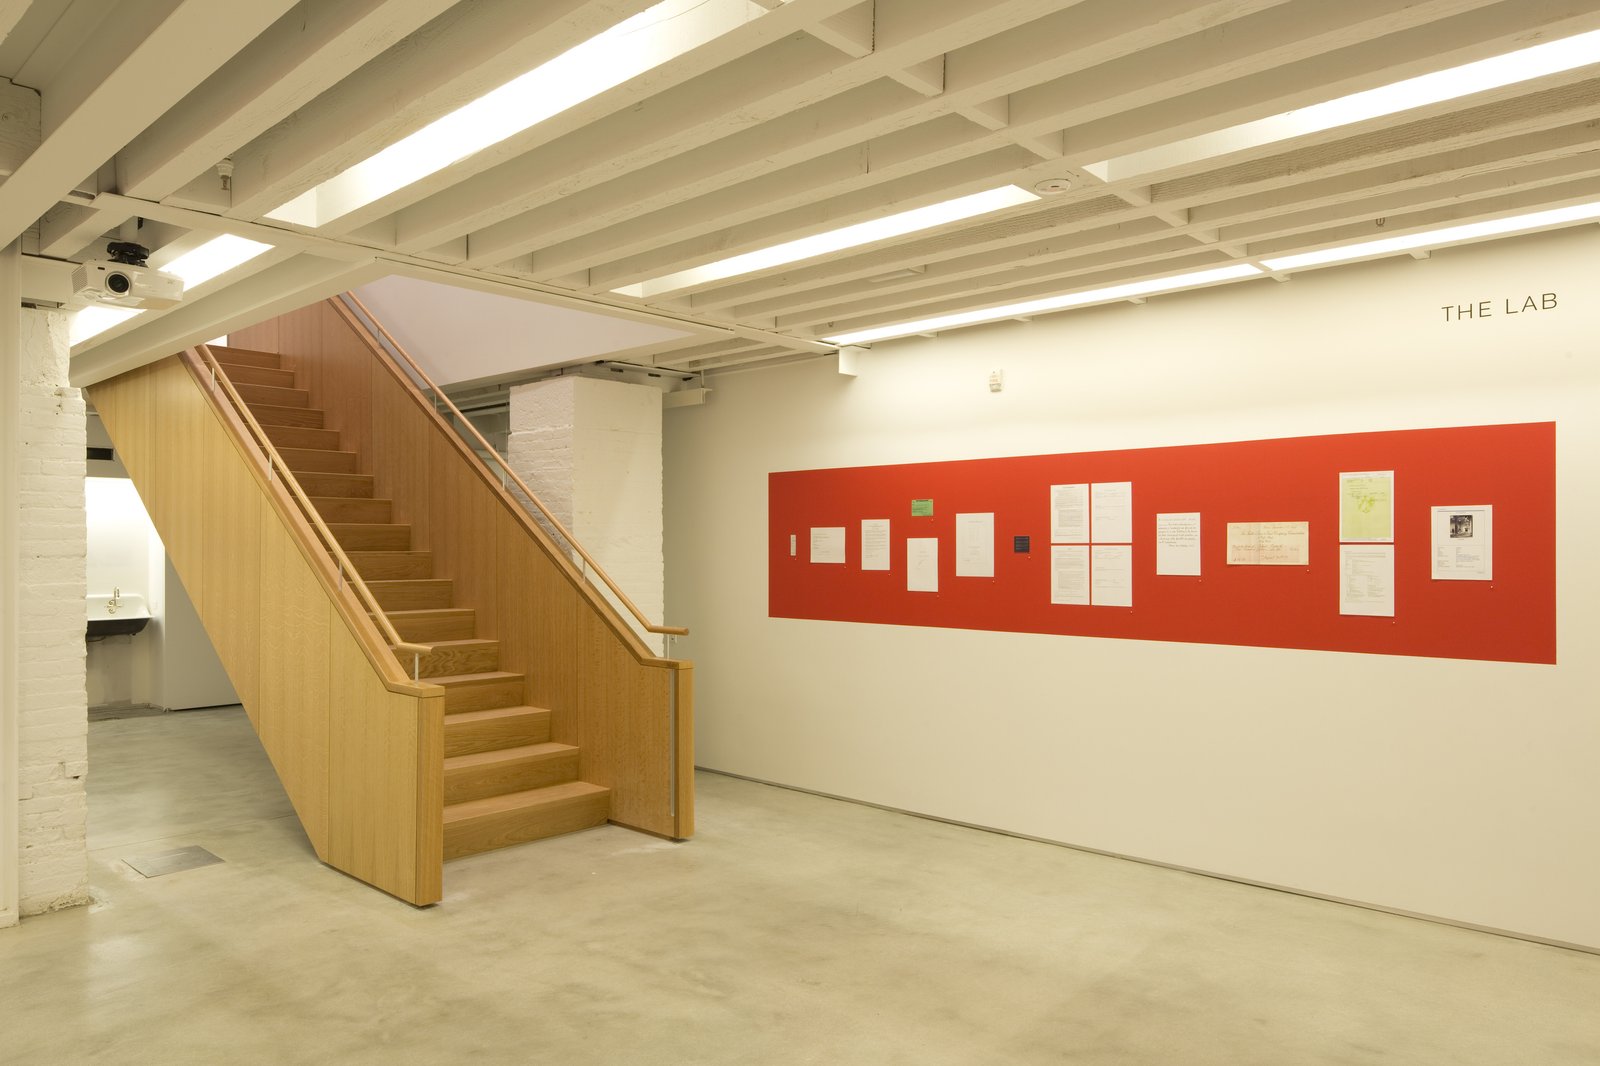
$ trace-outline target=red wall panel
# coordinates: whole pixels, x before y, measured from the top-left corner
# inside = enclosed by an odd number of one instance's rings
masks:
[[[1555,429],[1554,422],[1310,437],[1179,447],[775,473],[769,475],[769,615],[776,617],[1538,663],[1555,663]],[[1050,604],[1050,485],[1119,481],[1133,482],[1134,588],[1132,608]],[[1395,470],[1395,618],[1341,616],[1338,611],[1338,476],[1343,471]],[[1483,504],[1494,506],[1494,581],[1432,581],[1430,507]],[[1310,564],[1303,567],[1226,565],[1227,522],[1309,521]],[[1202,513],[1202,577],[1158,576],[1155,572],[1156,514],[1195,511]],[[995,513],[995,577],[955,576],[955,515],[968,512]],[[914,536],[940,540],[938,593],[907,592],[905,541]],[[883,517],[891,521],[891,570],[860,570],[860,522]],[[809,562],[809,530],[829,526],[846,527],[846,565]],[[912,499],[933,499],[933,517],[911,517]],[[1013,552],[1014,536],[1030,537],[1029,553]]]

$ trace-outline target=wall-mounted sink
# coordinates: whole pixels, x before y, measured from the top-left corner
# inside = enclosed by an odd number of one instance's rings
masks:
[[[91,595],[87,597],[87,632],[90,637],[136,634],[145,628],[151,617],[143,597],[137,594],[122,594],[119,589],[110,595]]]

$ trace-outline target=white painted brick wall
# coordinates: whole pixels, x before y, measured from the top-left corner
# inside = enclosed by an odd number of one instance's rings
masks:
[[[86,825],[87,723],[84,628],[86,529],[84,506],[85,404],[78,390],[67,387],[67,325],[64,313],[23,310],[21,326],[18,568],[19,654],[19,831],[21,912],[29,916],[88,901]]]
[[[661,622],[664,606],[661,432],[661,393],[653,387],[572,376],[512,388],[510,398],[509,462],[652,622]],[[640,631],[648,646],[660,653],[662,638]]]

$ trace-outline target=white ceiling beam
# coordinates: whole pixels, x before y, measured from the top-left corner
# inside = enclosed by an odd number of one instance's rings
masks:
[[[35,90],[0,79],[0,178],[9,177],[41,144],[41,107],[40,96]]]
[[[31,6],[32,0],[3,0],[0,4],[0,42],[11,34]]]
[[[869,0],[830,17],[822,19],[806,28],[808,33],[852,58],[862,58],[872,53],[874,46],[874,3]]]
[[[414,251],[461,231],[484,237],[482,262],[529,252],[541,242],[535,230],[516,237],[515,215],[625,173],[716,142],[731,151],[764,138],[732,141],[733,136],[765,122],[781,121],[807,107],[823,107],[827,121],[791,138],[788,153],[810,144],[819,155],[935,116],[954,105],[949,93],[934,102],[911,94],[897,97],[878,81],[894,71],[983,36],[999,27],[1023,24],[1063,5],[1032,0],[1001,0],[977,7],[968,0],[924,0],[913,8],[895,6],[887,15],[880,0],[875,51],[864,59],[841,65],[809,39],[778,44],[755,55],[748,71],[733,63],[716,74],[642,102],[636,110],[607,118],[538,152],[492,169],[435,194],[399,213],[400,248]],[[860,113],[826,111],[832,100],[855,91]],[[760,159],[741,152],[727,162],[731,169]],[[971,91],[973,103],[996,96],[979,85]],[[885,100],[903,99],[899,106],[880,109]],[[887,30],[893,45],[886,49],[882,37]],[[485,232],[505,221],[506,229]]]
[[[848,8],[856,0],[794,0],[752,21],[733,24],[748,14],[744,0],[726,0],[731,29],[625,82],[392,193],[349,212],[321,228],[324,233],[344,233],[420,201],[436,191],[486,171],[609,114],[629,108],[645,97],[670,90],[795,33],[810,21]]]
[[[127,206],[110,209],[95,208],[72,203],[61,203],[46,213],[40,222],[39,255],[55,258],[72,258],[103,234],[120,226],[135,215]]]
[[[290,6],[294,0],[262,0],[242,5],[213,3],[209,0],[145,0],[141,3],[119,6],[42,95],[42,142],[0,187],[0,244],[9,243],[41,217],[61,196],[190,91]]]
[[[484,0],[456,6],[341,83],[336,93],[326,93],[234,152],[232,217],[258,217],[453,110],[649,6],[652,0],[549,0],[533,6],[522,0]]]
[[[452,5],[456,0],[320,0],[298,5],[245,47],[224,69],[217,71],[117,155],[118,189],[126,195],[160,200],[352,73]]]
[[[941,95],[945,88],[945,55],[938,55],[911,66],[890,72],[888,77],[924,96],[933,97]]]

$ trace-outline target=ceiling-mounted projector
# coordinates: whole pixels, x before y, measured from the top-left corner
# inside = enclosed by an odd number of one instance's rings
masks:
[[[92,261],[77,266],[72,275],[72,288],[75,296],[86,301],[125,307],[155,309],[171,307],[181,302],[184,286],[182,279],[175,275],[163,273],[150,268],[110,262]]]

